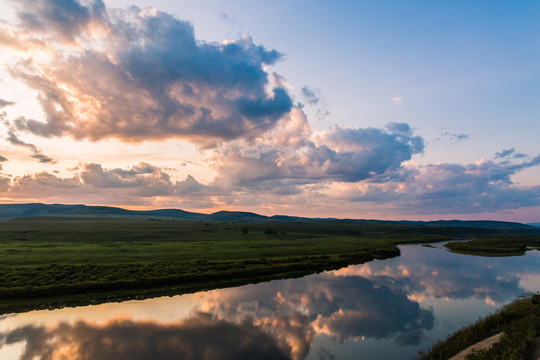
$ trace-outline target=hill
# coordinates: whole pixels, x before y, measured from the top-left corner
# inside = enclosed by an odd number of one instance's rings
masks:
[[[419,225],[447,227],[470,227],[500,229],[533,229],[535,224],[523,224],[514,222],[492,221],[488,220],[482,221],[466,221],[458,220],[442,221],[396,221],[374,220],[346,219],[324,218],[308,218],[282,215],[266,216],[250,212],[230,211],[221,211],[209,214],[190,212],[178,209],[163,209],[139,211],[107,206],[89,206],[81,204],[72,205],[60,204],[26,203],[28,204],[0,204],[0,219],[20,218],[44,216],[67,217],[118,218],[165,218],[204,221],[248,223],[271,223],[335,221],[375,223],[390,223],[408,225]]]

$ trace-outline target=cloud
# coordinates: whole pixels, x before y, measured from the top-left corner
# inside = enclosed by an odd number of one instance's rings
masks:
[[[512,148],[511,149],[507,149],[497,153],[495,153],[495,159],[501,159],[511,155],[516,152],[516,149]]]
[[[94,21],[105,20],[105,6],[102,0],[89,1],[86,5],[73,0],[60,1],[50,0],[19,0],[18,3],[20,10],[17,14],[23,28],[29,31],[43,33],[66,42],[74,42],[77,37],[82,35]]]
[[[213,160],[218,168],[218,176],[209,183],[203,184],[190,175],[181,180],[173,180],[165,169],[143,162],[127,168],[107,168],[95,163],[80,164],[71,177],[66,178],[46,172],[13,177],[3,177],[1,195],[6,198],[30,201],[37,199],[53,202],[85,202],[91,204],[169,206],[192,209],[210,209],[217,206],[235,208],[252,208],[254,212],[269,208],[271,213],[289,213],[290,209],[323,209],[327,211],[357,211],[364,204],[369,204],[371,209],[387,213],[394,211],[418,214],[464,214],[493,212],[528,207],[540,206],[540,186],[521,186],[513,183],[512,176],[522,170],[540,165],[540,155],[521,162],[497,162],[485,160],[474,164],[436,164],[420,165],[413,162],[398,163],[411,149],[411,143],[404,145],[403,151],[392,156],[384,155],[385,148],[374,148],[376,155],[356,150],[355,138],[367,134],[356,129],[344,133],[340,131],[324,133],[323,139],[333,139],[339,144],[332,147],[300,146],[295,153],[274,144],[253,144],[251,148],[220,147]],[[401,148],[395,144],[395,134],[379,130],[373,133],[389,138],[388,149]],[[282,141],[297,141],[283,136]],[[358,159],[353,162],[340,157]]]
[[[521,159],[527,157],[527,155],[522,153],[516,153],[516,152],[515,148],[509,148],[511,149],[502,150],[501,152],[497,152],[495,155],[495,159],[502,159],[511,157],[512,158],[517,159]]]
[[[393,98],[392,97],[392,102],[398,104],[399,104],[403,102],[403,99],[401,97],[397,96]]]
[[[386,209],[417,214],[486,212],[540,205],[537,186],[524,187],[512,182],[513,176],[522,170],[539,164],[539,160],[517,152],[513,148],[496,153],[494,159],[473,164],[415,164],[413,158],[424,151],[425,141],[410,124],[398,121],[387,124],[384,128],[335,126],[325,130],[313,130],[303,110],[316,111],[315,119],[328,113],[320,90],[309,86],[302,87],[300,96],[307,105],[293,104],[287,80],[267,69],[283,58],[283,54],[256,42],[246,35],[219,43],[198,41],[191,23],[152,8],[108,8],[102,0],[25,0],[13,1],[16,17],[13,23],[2,22],[0,44],[11,49],[18,60],[7,67],[10,74],[36,91],[45,116],[42,120],[20,117],[7,123],[6,140],[11,144],[31,151],[31,156],[41,163],[50,164],[56,162],[32,143],[23,141],[25,132],[48,138],[69,136],[77,140],[117,139],[136,144],[149,140],[183,138],[196,144],[209,167],[218,174],[211,182],[201,183],[191,174],[180,180],[171,178],[170,171],[144,162],[129,168],[109,168],[96,162],[84,163],[70,178],[39,171],[1,180],[4,195],[20,199],[48,199],[61,202],[80,197],[91,203],[147,205],[250,207],[267,212],[292,209],[334,209],[338,214],[344,206],[359,217],[368,204],[382,212]],[[468,134],[445,131],[440,135],[456,142],[468,140]],[[0,107],[13,104],[0,98]],[[403,98],[396,96],[391,101],[401,103]]]
[[[134,205],[144,205],[153,207],[168,206],[187,206],[191,208],[210,208],[216,205],[211,197],[218,196],[227,196],[231,192],[211,185],[205,185],[199,182],[189,174],[183,181],[172,181],[170,176],[165,170],[147,163],[142,162],[136,165],[126,168],[115,168],[109,169],[95,163],[82,163],[75,169],[71,169],[75,173],[70,177],[64,177],[45,171],[11,178],[7,177],[1,177],[0,195],[21,201],[33,201],[38,200],[48,202],[57,202],[80,203],[82,198],[87,204]]]
[[[39,0],[26,7],[28,1],[19,4],[19,23],[15,29],[32,35],[34,39],[47,39],[49,43],[50,61],[44,61],[37,57],[21,61],[10,68],[11,75],[26,82],[29,86],[39,92],[39,100],[46,115],[45,122],[22,118],[16,122],[17,128],[45,137],[70,135],[75,138],[96,140],[114,138],[132,142],[180,137],[211,147],[217,141],[242,137],[251,138],[274,127],[277,121],[292,109],[292,100],[284,88],[279,87],[269,88],[269,74],[263,69],[281,59],[282,53],[255,44],[249,36],[220,44],[197,41],[192,25],[169,14],[153,9],[143,9],[133,6],[127,9],[107,9],[102,1],[83,3],[71,0],[63,2]]]
[[[301,90],[302,98],[306,101],[308,105],[312,106],[316,106],[316,112],[314,117],[318,120],[321,120],[328,116],[330,113],[327,107],[325,99],[322,96],[320,90],[308,86],[304,86]]]
[[[1,99],[0,100],[0,108],[1,108],[11,105],[15,104],[14,102]]]
[[[319,103],[319,95],[314,92],[320,92],[308,86],[305,86],[301,89],[303,97],[307,103],[311,105],[315,105]]]
[[[295,124],[296,134],[305,134],[301,139],[293,138],[288,130],[277,125],[276,130],[256,139],[255,144],[251,145],[244,142],[231,142],[215,150],[214,157],[214,165],[218,172],[217,183],[225,180],[243,186],[261,186],[261,182],[273,182],[285,180],[308,184],[322,182],[340,181],[351,182],[375,180],[380,181],[399,169],[404,161],[410,160],[413,155],[423,151],[424,143],[422,137],[412,136],[412,131],[407,124],[390,124],[391,131],[374,128],[344,128],[337,126],[326,131],[313,133],[301,111],[297,110],[292,112],[287,125]]]
[[[412,134],[413,130],[411,128],[407,123],[403,123],[391,122],[386,125],[386,127],[389,131],[407,136],[413,135]]]
[[[112,320],[102,325],[98,325],[81,321],[71,324],[62,322],[55,326],[49,327],[28,325],[15,329],[8,334],[0,334],[0,340],[9,345],[25,341],[22,358],[27,359],[61,358],[98,360],[105,359],[187,359],[231,359],[243,360],[254,359],[291,359],[278,345],[273,338],[248,322],[235,324],[217,319],[208,314],[198,313],[178,323],[163,324],[154,322],[137,322],[129,320]]]
[[[477,213],[536,206],[540,205],[540,186],[516,186],[511,179],[512,175],[520,171],[540,164],[540,155],[528,161],[516,164],[506,163],[499,164],[492,161],[484,161],[474,164],[463,165],[459,164],[444,164],[412,165],[401,169],[402,176],[383,184],[376,184],[352,186],[340,195],[354,201],[362,202],[367,201],[372,202],[387,203],[396,208],[416,211],[417,213],[456,214]]]
[[[42,153],[40,149],[39,149],[34,145],[30,143],[27,143],[19,139],[13,128],[7,122],[6,124],[8,127],[7,137],[6,140],[12,145],[24,147],[30,149],[33,154],[32,157],[36,159],[41,163],[51,164],[55,164],[57,161]]]
[[[458,133],[444,132],[440,135],[443,137],[446,137],[453,141],[458,142],[469,139],[469,135],[462,133]]]
[[[4,162],[9,160],[3,156],[0,155],[0,162]]]

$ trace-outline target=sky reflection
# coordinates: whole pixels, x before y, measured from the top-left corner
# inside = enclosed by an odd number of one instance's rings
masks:
[[[394,358],[412,358],[416,352],[450,331],[450,327],[441,330],[446,311],[457,304],[474,302],[475,313],[460,321],[472,321],[526,291],[536,291],[540,281],[538,252],[515,258],[479,258],[452,254],[440,249],[423,248],[419,246],[403,246],[402,257],[353,266],[336,271],[296,279],[264,283],[189,295],[80,308],[30,312],[0,318],[0,358],[5,359],[170,359],[310,359],[351,358],[351,345],[356,355],[369,351]],[[451,325],[462,327],[467,322]]]

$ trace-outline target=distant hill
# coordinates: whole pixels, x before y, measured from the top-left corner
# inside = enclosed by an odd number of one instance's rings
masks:
[[[540,223],[528,223],[527,225],[540,228]]]
[[[513,222],[489,221],[464,221],[458,220],[442,221],[401,221],[367,220],[324,218],[309,218],[280,215],[270,217],[250,212],[230,211],[221,211],[210,214],[195,213],[177,209],[163,209],[138,211],[106,206],[89,206],[81,204],[76,205],[56,204],[30,203],[26,204],[0,204],[0,219],[45,216],[70,217],[117,217],[162,218],[183,219],[188,220],[251,223],[274,223],[316,221],[335,221],[381,223],[398,223],[406,225],[423,225],[447,227],[472,227],[506,229],[530,229],[534,226],[540,227],[540,223],[532,224],[524,224]]]
[[[461,220],[440,220],[436,221],[431,221],[427,222],[419,221],[400,221],[401,223],[415,225],[445,226],[472,227],[476,227],[497,228],[501,229],[508,228],[529,228],[531,227],[530,223],[529,225],[515,222],[509,222],[486,220],[465,221]]]

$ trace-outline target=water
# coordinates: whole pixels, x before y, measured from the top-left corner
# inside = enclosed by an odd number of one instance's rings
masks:
[[[435,341],[484,316],[526,292],[540,290],[540,251],[529,251],[526,256],[501,258],[475,257],[450,253],[442,248],[428,248],[417,245],[401,246],[402,255],[398,258],[371,262],[317,275],[186,295],[83,307],[5,315],[0,318],[0,359],[207,359],[411,359]]]

